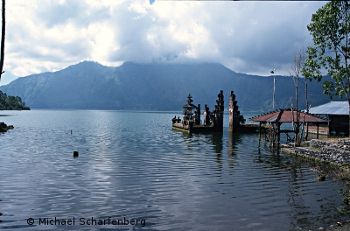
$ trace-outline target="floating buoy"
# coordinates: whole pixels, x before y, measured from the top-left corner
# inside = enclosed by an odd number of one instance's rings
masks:
[[[78,151],[74,151],[73,154],[74,159],[75,158],[79,156],[79,152]]]

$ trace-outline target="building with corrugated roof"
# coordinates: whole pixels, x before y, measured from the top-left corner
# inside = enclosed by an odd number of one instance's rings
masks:
[[[314,107],[309,108],[309,113],[314,115],[325,116],[329,121],[328,126],[324,127],[322,130],[325,135],[348,135],[349,133],[349,105],[348,101],[331,101],[331,102],[321,105]],[[313,133],[313,127],[309,125],[309,132]]]

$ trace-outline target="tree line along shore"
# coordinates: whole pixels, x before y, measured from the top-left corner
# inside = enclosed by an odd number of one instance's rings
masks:
[[[0,92],[0,110],[30,110],[30,108],[25,105],[25,104],[19,96],[9,96],[1,91]]]

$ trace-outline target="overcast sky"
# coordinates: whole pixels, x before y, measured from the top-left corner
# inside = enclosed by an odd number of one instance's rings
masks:
[[[96,0],[12,0],[6,2],[6,31],[5,72],[0,85],[6,84],[14,78],[49,71],[56,71],[85,60],[92,60],[107,66],[119,66],[125,61],[144,63],[159,62],[191,62],[195,61],[218,62],[237,72],[264,75],[268,75],[273,68],[277,74],[287,75],[285,68],[293,64],[294,54],[312,44],[312,38],[306,27],[310,23],[311,15],[327,2],[311,1],[279,1],[275,2],[245,1],[160,1],[138,0],[132,1]]]

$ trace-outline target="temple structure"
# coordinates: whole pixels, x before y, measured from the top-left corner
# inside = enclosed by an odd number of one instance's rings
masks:
[[[245,123],[245,120],[243,116],[241,114],[240,116],[240,111],[238,110],[237,101],[235,101],[235,94],[231,90],[229,105],[229,131],[233,132],[234,131],[240,131],[241,129],[241,125]]]
[[[233,91],[231,91],[229,103],[229,129],[230,133],[234,132],[245,133],[259,133],[259,141],[263,132],[265,139],[272,144],[280,144],[280,134],[285,133],[287,137],[287,141],[291,141],[295,139],[288,135],[292,133],[298,134],[295,129],[290,130],[286,129],[281,129],[281,125],[284,123],[300,124],[299,125],[307,123],[317,125],[317,137],[319,133],[319,128],[321,125],[329,123],[329,121],[309,114],[291,109],[282,109],[251,118],[250,121],[256,122],[254,123],[246,124],[243,115],[241,115],[237,104],[236,97]],[[222,89],[218,95],[214,109],[211,111],[207,105],[204,106],[203,121],[201,119],[201,108],[200,104],[194,106],[191,94],[188,95],[187,102],[183,107],[183,118],[176,117],[172,118],[172,128],[178,130],[190,133],[198,133],[223,132],[224,104],[224,97]]]
[[[183,105],[184,110],[182,115],[184,115],[182,119],[174,117],[172,120],[172,125],[173,129],[179,130],[192,133],[218,132],[223,132],[223,123],[224,101],[224,97],[222,89],[218,95],[218,99],[216,102],[215,109],[211,112],[209,108],[206,103],[205,105],[203,115],[203,124],[201,118],[201,108],[199,103],[196,107],[193,103],[192,96],[189,94],[187,98],[187,104]]]
[[[184,115],[182,119],[176,117],[172,118],[172,125],[173,129],[179,130],[191,133],[219,132],[223,132],[224,103],[224,97],[222,89],[218,95],[218,97],[214,110],[211,112],[209,108],[206,103],[204,107],[203,118],[203,123],[201,117],[201,108],[199,103],[196,107],[193,103],[192,96],[189,94],[187,98],[187,104],[183,105],[184,110],[182,114]],[[231,90],[229,105],[229,132],[254,133],[259,132],[259,125],[255,124],[245,124],[245,120],[243,116],[238,109],[237,102],[235,99],[235,94]]]

